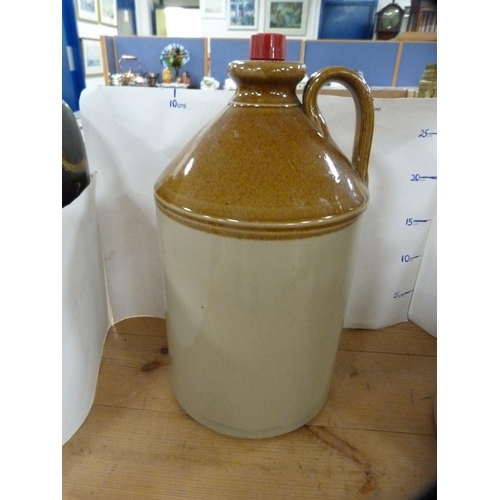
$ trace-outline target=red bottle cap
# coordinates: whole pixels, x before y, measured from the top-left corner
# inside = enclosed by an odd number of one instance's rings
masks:
[[[251,35],[250,44],[250,60],[285,60],[286,56],[286,39],[285,35],[276,33],[259,33]]]

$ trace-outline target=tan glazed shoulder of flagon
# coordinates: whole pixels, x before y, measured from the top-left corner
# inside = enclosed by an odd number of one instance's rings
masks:
[[[297,63],[286,63],[284,72],[282,62],[264,61],[237,61],[230,64],[229,73],[240,86],[224,111],[179,153],[155,184],[156,205],[168,216],[184,224],[206,231],[238,237],[264,239],[301,238],[335,231],[353,222],[365,210],[368,199],[367,187],[348,160],[329,137],[325,139],[305,113],[295,91],[296,84],[306,74],[304,65]]]

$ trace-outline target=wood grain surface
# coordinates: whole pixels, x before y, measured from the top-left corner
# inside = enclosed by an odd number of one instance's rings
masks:
[[[310,423],[287,435],[263,440],[243,440],[219,435],[192,420],[176,402],[169,385],[169,360],[164,320],[156,318],[139,317],[126,319],[108,330],[93,407],[84,424],[63,447],[63,498],[69,500],[86,498],[112,500],[143,499],[312,499],[376,499],[415,500],[437,480],[437,450],[434,399],[436,395],[437,340],[410,322],[379,330],[343,330],[329,398],[324,408]]]

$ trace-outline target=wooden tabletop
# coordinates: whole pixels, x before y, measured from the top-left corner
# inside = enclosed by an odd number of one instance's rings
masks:
[[[164,319],[140,317],[127,319],[112,327],[107,335],[93,407],[84,424],[63,447],[63,499],[147,500],[164,499],[308,499],[369,499],[392,500],[416,499],[437,481],[436,419],[433,413],[436,393],[436,339],[410,322],[378,330],[343,330],[329,398],[324,408],[310,423],[287,435],[263,440],[244,440],[223,436],[196,423],[178,405],[169,387],[169,364]]]

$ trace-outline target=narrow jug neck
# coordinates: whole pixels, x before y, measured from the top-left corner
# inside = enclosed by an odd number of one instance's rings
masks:
[[[296,94],[296,86],[304,77],[306,73],[306,66],[296,62],[278,61],[253,60],[249,61],[234,61],[229,64],[228,71],[229,76],[237,83],[237,89],[235,95],[230,101],[230,105],[265,106],[300,106],[301,104]]]

